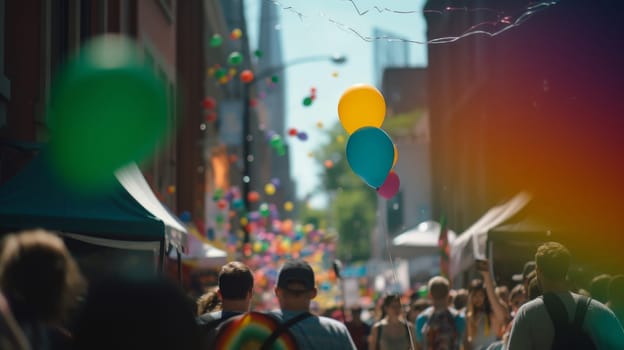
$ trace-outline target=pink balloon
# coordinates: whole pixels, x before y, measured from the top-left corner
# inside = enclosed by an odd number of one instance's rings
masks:
[[[382,185],[377,191],[383,198],[389,199],[393,197],[398,192],[400,185],[400,180],[395,171],[391,171]]]

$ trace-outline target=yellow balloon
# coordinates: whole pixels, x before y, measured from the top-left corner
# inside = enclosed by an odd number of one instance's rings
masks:
[[[350,134],[358,129],[366,126],[381,127],[385,117],[386,110],[386,106],[383,95],[373,86],[365,84],[356,84],[346,90],[341,97],[338,106],[338,115],[343,127]]]
[[[294,208],[294,204],[290,201],[286,201],[284,204],[284,209],[288,212],[292,211]]]
[[[345,139],[344,136],[340,135],[336,137],[336,141],[339,143],[344,143]]]
[[[264,188],[265,192],[267,195],[271,195],[275,194],[276,190],[275,186],[271,183],[267,183]]]
[[[396,145],[393,145],[394,149],[394,157],[392,165],[393,169],[398,159],[398,149]]]

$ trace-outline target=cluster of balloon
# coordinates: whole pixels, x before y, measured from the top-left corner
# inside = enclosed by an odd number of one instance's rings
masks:
[[[205,120],[208,122],[212,122],[216,121],[217,117],[216,106],[217,108],[217,102],[215,98],[210,96],[207,96],[202,102],[202,106],[206,114],[205,115]]]
[[[290,128],[288,131],[288,135],[292,137],[296,137],[301,141],[306,141],[308,140],[308,136],[307,132],[303,131],[299,131],[295,128]]]
[[[166,85],[151,69],[142,63],[137,45],[129,38],[117,35],[105,35],[96,38],[85,44],[79,54],[70,60],[53,85],[47,112],[51,132],[50,145],[50,160],[67,183],[76,188],[85,191],[102,189],[114,183],[114,171],[128,163],[142,160],[151,154],[169,129]]]
[[[398,151],[388,134],[380,128],[385,118],[386,107],[384,97],[375,87],[365,84],[358,84],[352,86],[345,91],[339,100],[338,113],[341,124],[350,136],[347,141],[346,154],[348,162],[354,172],[368,185],[376,189],[379,195],[387,199],[391,198],[399,191],[400,179],[392,169],[398,158]]]

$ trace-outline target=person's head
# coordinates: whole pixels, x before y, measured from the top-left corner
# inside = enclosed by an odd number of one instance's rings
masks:
[[[315,284],[315,278],[314,271],[308,263],[302,260],[288,260],[282,267],[278,275],[277,284],[275,288],[275,293],[282,310],[308,310],[312,299],[316,297],[317,291]]]
[[[449,281],[445,278],[441,276],[435,276],[430,279],[427,286],[431,297],[434,303],[443,303],[441,302],[447,303],[450,289],[449,285]]]
[[[505,301],[509,299],[509,289],[508,287],[503,285],[504,286],[497,286],[495,289],[495,293],[497,297],[501,300]]]
[[[538,280],[536,276],[535,276],[530,279],[528,283],[528,287],[527,296],[529,301],[534,299],[542,295],[542,291],[539,284]]]
[[[527,298],[525,290],[523,284],[518,284],[513,288],[509,294],[508,303],[509,306],[511,310],[517,310],[521,305],[525,303]]]
[[[597,300],[605,304],[608,300],[608,293],[609,285],[611,280],[611,276],[607,274],[602,274],[597,276],[592,279],[589,292],[590,292],[592,298]]]
[[[218,293],[216,289],[211,289],[205,293],[200,296],[197,300],[197,315],[199,316],[209,312],[216,311],[220,308],[221,303],[219,299]]]
[[[76,303],[86,287],[86,283],[75,261],[70,254],[61,238],[49,232],[42,230],[36,230],[10,234],[4,238],[0,250],[0,288],[12,302],[28,305],[34,313],[38,320],[46,322],[54,322],[61,321]]]
[[[355,306],[350,309],[351,315],[351,319],[354,320],[361,320],[362,308],[359,306]]]
[[[431,306],[431,302],[429,300],[425,299],[418,299],[413,302],[410,306],[409,312],[407,314],[407,320],[414,323],[419,314],[423,312],[424,310],[430,306]]]
[[[492,312],[489,300],[487,296],[486,289],[481,279],[475,279],[471,281],[469,288],[469,296],[468,307],[470,312],[484,312],[489,315]]]
[[[615,275],[611,280],[608,287],[608,297],[610,305],[617,306],[624,306],[624,275]]]
[[[458,289],[454,300],[454,305],[453,305],[456,310],[461,310],[466,307],[467,303],[468,303],[469,293],[467,289]]]
[[[542,283],[546,282],[559,283],[565,282],[566,277],[571,261],[571,255],[567,248],[561,244],[556,242],[547,242],[538,247],[535,257],[538,282]]]
[[[223,300],[246,300],[251,298],[253,292],[254,280],[253,275],[249,267],[241,262],[234,261],[223,265],[220,271],[218,279],[219,281],[219,294]]]
[[[389,294],[384,297],[382,303],[382,318],[387,317],[391,317],[398,318],[402,313],[402,307],[401,303],[400,296],[396,294]]]

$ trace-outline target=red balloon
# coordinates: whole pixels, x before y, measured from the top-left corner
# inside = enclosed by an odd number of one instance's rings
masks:
[[[400,180],[395,171],[391,171],[382,185],[377,191],[380,195],[386,199],[390,199],[395,196],[399,189],[400,185]]]
[[[214,112],[212,112],[206,115],[206,121],[211,122],[212,122],[216,121],[217,117],[217,114]]]
[[[240,80],[244,83],[249,83],[253,81],[254,79],[254,75],[252,71],[250,70],[243,70],[240,74]]]
[[[289,135],[291,136],[295,136],[299,133],[298,132],[295,128],[290,128],[288,132]]]
[[[215,108],[217,103],[214,97],[207,97],[202,101],[202,105],[204,109],[213,109]]]
[[[260,198],[260,196],[258,192],[254,191],[250,191],[248,194],[248,201],[253,203],[254,202],[258,201]]]

